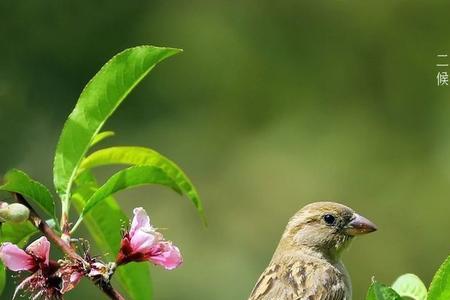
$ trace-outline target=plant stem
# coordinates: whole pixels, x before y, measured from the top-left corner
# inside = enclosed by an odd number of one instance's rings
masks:
[[[29,208],[30,212],[30,216],[29,218],[32,223],[50,240],[54,243],[68,256],[72,259],[80,261],[84,261],[82,257],[78,255],[72,247],[61,239],[48,225],[45,221],[38,216],[37,212],[33,209],[22,195],[17,193],[13,193],[17,201],[22,204]]]
[[[97,285],[104,293],[110,297],[110,299],[121,300],[125,300],[125,298],[108,283],[109,284],[97,284]]]
[[[70,207],[70,203],[68,197],[69,196],[65,196],[61,198],[62,207],[61,208],[61,216],[60,227],[63,233],[67,233],[68,229],[68,218]]]
[[[30,215],[29,219],[47,238],[58,246],[70,259],[82,262],[86,264],[88,263],[79,255],[76,252],[71,246],[60,238],[48,225],[38,214],[21,194],[17,193],[12,193],[18,203],[25,205],[30,211]],[[99,281],[92,280],[96,286],[100,288],[110,299],[115,300],[125,300],[125,298],[117,291],[113,288],[109,282]]]
[[[81,214],[78,219],[74,225],[72,227],[69,233],[71,235],[75,232],[81,223],[83,219],[83,217]]]

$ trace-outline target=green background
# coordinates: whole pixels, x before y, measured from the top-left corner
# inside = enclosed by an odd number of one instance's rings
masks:
[[[144,44],[184,48],[185,52],[160,64],[130,96],[104,128],[118,134],[103,145],[139,145],[152,147],[176,161],[186,171],[198,188],[205,204],[209,227],[204,230],[192,205],[172,192],[161,187],[147,187],[121,193],[117,196],[127,213],[137,206],[145,206],[157,227],[168,228],[163,233],[181,248],[185,262],[182,268],[169,272],[152,267],[155,300],[212,299],[219,300],[246,299],[259,275],[267,264],[289,217],[306,203],[321,200],[335,200],[350,206],[376,223],[380,231],[356,240],[344,258],[353,280],[354,299],[362,299],[373,277],[388,284],[403,272],[417,273],[427,283],[450,251],[450,88],[436,86],[436,72],[450,70],[435,67],[436,63],[449,63],[449,59],[436,59],[436,54],[450,54],[450,1],[130,1],[23,1],[0,1],[0,173],[16,166],[51,186],[51,166],[58,135],[83,86],[110,57],[128,47]],[[70,295],[66,299],[102,296],[88,281]],[[103,181],[111,170],[101,169],[97,173]],[[4,298],[11,295],[13,285],[11,280]]]

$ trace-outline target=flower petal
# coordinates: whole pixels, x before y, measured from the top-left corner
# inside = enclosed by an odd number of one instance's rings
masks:
[[[44,264],[48,265],[49,261],[50,247],[50,243],[45,236],[43,236],[29,245],[26,249],[27,252],[33,255],[37,258],[41,260]]]
[[[82,278],[83,277],[83,273],[76,271],[74,271],[74,272],[66,274],[65,273],[63,277],[62,275],[62,287],[60,291],[61,294],[64,294],[76,287]]]
[[[170,270],[174,269],[181,265],[183,261],[180,251],[177,247],[170,242],[165,241],[160,243],[158,251],[153,255],[149,257],[149,261],[150,261],[157,265],[163,266],[165,269]]]
[[[9,243],[5,243],[0,246],[0,258],[5,266],[12,271],[16,271],[31,270],[36,267],[36,263],[32,256],[27,253],[14,244]]]
[[[35,275],[37,274],[32,274],[32,275],[24,279],[16,288],[13,295],[12,299],[14,300],[21,289],[26,289],[35,278]]]
[[[133,209],[134,216],[129,234],[132,238],[133,236],[137,230],[142,229],[149,231],[153,230],[153,229],[150,223],[150,219],[144,208],[140,207]]]
[[[131,238],[130,243],[133,252],[145,253],[151,250],[159,240],[161,238],[160,234],[154,231],[152,231],[148,232],[141,229],[142,230],[137,230]]]

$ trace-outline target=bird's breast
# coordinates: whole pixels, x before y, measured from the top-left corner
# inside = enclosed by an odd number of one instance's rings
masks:
[[[263,273],[254,288],[249,300],[351,300],[351,289],[345,269],[342,264],[336,266],[324,259],[320,259],[306,255],[295,255],[293,256],[286,256],[281,260],[272,261]]]

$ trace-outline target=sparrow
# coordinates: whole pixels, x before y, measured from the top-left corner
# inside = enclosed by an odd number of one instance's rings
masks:
[[[350,208],[341,204],[332,202],[316,202],[307,205],[297,212],[288,223],[270,263],[258,280],[248,300],[352,300],[352,291],[350,277],[341,260],[342,253],[349,245],[355,236],[369,233],[377,230],[376,225],[362,216],[356,213]]]

